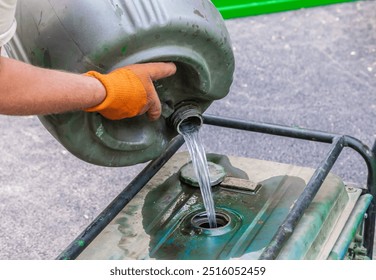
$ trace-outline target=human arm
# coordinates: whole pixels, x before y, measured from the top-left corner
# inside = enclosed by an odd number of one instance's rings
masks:
[[[15,115],[39,115],[80,110],[93,106],[101,102],[106,97],[106,91],[102,84],[96,79],[76,74],[59,71],[40,68],[21,62],[1,56],[0,61],[0,114]]]
[[[91,76],[64,72],[36,67],[25,63],[4,57],[0,57],[0,114],[17,115],[39,115],[72,111],[83,110],[95,107],[107,98],[106,88],[98,79]],[[150,64],[144,64],[132,65],[127,67],[139,78],[145,90],[147,99],[145,104],[138,114],[148,112],[150,119],[154,120],[160,116],[160,102],[151,81],[166,77],[174,74],[176,70],[175,64],[167,63],[152,63]],[[113,119],[120,119],[116,115]]]

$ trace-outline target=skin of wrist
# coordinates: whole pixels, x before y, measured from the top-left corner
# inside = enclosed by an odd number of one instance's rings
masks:
[[[95,106],[103,102],[106,97],[106,90],[103,84],[97,79],[93,77],[87,76],[84,77],[88,79],[90,90],[92,93],[92,104],[88,106],[87,107],[87,108]]]

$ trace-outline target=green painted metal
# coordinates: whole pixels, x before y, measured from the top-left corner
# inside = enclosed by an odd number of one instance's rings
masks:
[[[162,154],[172,138],[177,135],[176,130],[168,125],[167,118],[185,102],[198,104],[198,110],[202,113],[214,101],[227,95],[233,78],[234,60],[229,35],[221,15],[209,0],[137,0],[78,1],[56,0],[19,0],[16,17],[18,25],[17,34],[11,42],[11,57],[42,67],[61,69],[79,73],[94,70],[105,73],[119,67],[131,64],[156,61],[174,61],[178,69],[176,75],[154,82],[162,104],[162,118],[153,122],[149,121],[145,115],[118,121],[109,121],[97,113],[87,113],[82,111],[56,115],[40,116],[40,120],[52,135],[73,154],[85,161],[103,166],[126,166],[148,161]]]
[[[257,15],[283,11],[299,9],[332,4],[338,3],[349,2],[354,2],[358,0],[212,0],[213,4],[217,7],[220,12],[225,19]]]
[[[314,170],[300,167],[251,159],[229,157],[213,154],[207,154],[208,160],[223,167],[227,177],[213,188],[213,197],[220,227],[209,230],[202,221],[200,213],[204,211],[203,202],[199,189],[181,180],[180,173],[189,158],[188,153],[179,153],[173,157],[81,254],[77,259],[255,259],[259,258],[264,248],[269,245],[273,237],[294,203],[302,192]],[[340,178],[330,173],[309,208],[305,212],[291,236],[285,243],[277,259],[326,259],[330,253],[358,200],[362,191],[359,189],[349,192]],[[226,178],[237,178],[237,180],[226,180]]]
[[[360,197],[359,202],[351,215],[345,227],[332,250],[328,258],[329,259],[336,260],[341,259],[345,259],[347,253],[351,243],[355,238],[357,234],[362,232],[361,226],[365,218],[365,214],[373,198],[371,194],[366,194]]]

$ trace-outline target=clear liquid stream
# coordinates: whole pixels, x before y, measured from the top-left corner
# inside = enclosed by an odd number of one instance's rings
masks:
[[[196,177],[197,177],[199,184],[204,204],[205,209],[207,213],[208,222],[210,228],[215,228],[217,227],[215,210],[213,197],[211,189],[210,178],[205,150],[202,143],[199,133],[199,126],[192,123],[184,123],[180,125],[180,132],[184,138],[186,144],[191,157]]]

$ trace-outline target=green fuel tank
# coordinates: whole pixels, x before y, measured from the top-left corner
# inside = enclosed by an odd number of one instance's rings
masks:
[[[210,228],[204,212],[202,197],[194,179],[189,171],[190,157],[188,153],[182,152],[174,155],[167,163],[79,255],[76,259],[160,259],[164,260],[235,259],[257,260],[261,258],[264,251],[273,241],[273,237],[312,176],[315,169],[249,158],[231,157],[215,154],[207,154],[211,175],[213,197],[216,210],[217,228]],[[310,205],[304,212],[291,235],[282,245],[276,259],[294,260],[307,259],[367,259],[366,251],[362,246],[363,224],[366,212],[372,200],[371,194],[363,194],[362,189],[346,184],[337,176],[330,172]]]
[[[65,70],[80,73],[93,69],[105,74],[118,67],[136,63],[163,61],[173,61],[177,66],[177,73],[172,77],[154,82],[162,104],[162,118],[154,122],[148,121],[146,115],[117,121],[109,121],[97,113],[75,112],[57,115],[39,116],[40,120],[52,135],[70,152],[84,161],[103,166],[126,166],[148,161],[161,154],[169,142],[177,133],[174,128],[170,128],[167,123],[169,116],[182,104],[196,104],[198,111],[202,113],[213,101],[224,97],[229,91],[233,76],[234,60],[229,36],[221,15],[209,0],[109,0],[97,1],[83,0],[79,1],[57,0],[19,0],[16,15],[18,26],[16,35],[6,48],[9,56],[41,67]]]

